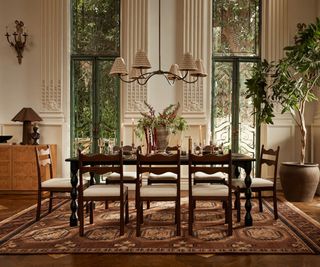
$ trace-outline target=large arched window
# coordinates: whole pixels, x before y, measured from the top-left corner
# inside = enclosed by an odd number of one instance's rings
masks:
[[[98,152],[98,146],[99,140],[113,138],[117,140],[119,135],[120,103],[119,83],[118,83],[108,75],[115,57],[120,54],[120,0],[72,0],[72,13],[71,34],[72,38],[71,69],[71,146],[71,150],[74,156],[78,147],[94,152]]]
[[[259,151],[259,130],[256,126],[255,118],[252,114],[253,110],[251,99],[245,99],[245,93],[246,89],[245,80],[249,77],[252,66],[260,60],[260,21],[261,5],[260,0],[236,0],[232,1],[218,0],[213,0],[213,52],[212,113],[213,137],[216,143],[223,143],[231,148],[233,152],[240,152],[255,157],[257,148]]]

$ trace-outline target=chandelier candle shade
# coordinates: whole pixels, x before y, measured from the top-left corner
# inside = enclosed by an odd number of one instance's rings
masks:
[[[120,80],[127,83],[131,83],[136,81],[140,85],[145,85],[152,76],[157,75],[163,75],[171,86],[176,80],[181,81],[188,83],[194,83],[198,81],[199,77],[206,77],[207,75],[205,71],[202,59],[194,60],[193,56],[188,52],[183,55],[182,61],[180,65],[176,64],[172,64],[169,71],[162,70],[161,65],[161,0],[159,0],[159,36],[158,40],[159,52],[158,62],[159,62],[158,70],[152,71],[148,71],[146,70],[151,69],[151,65],[147,56],[145,52],[141,50],[137,51],[135,56],[134,61],[131,67],[130,73],[128,73],[126,63],[122,57],[117,57],[114,62],[109,74],[112,76],[118,76]],[[129,74],[129,78],[125,79],[123,78]]]

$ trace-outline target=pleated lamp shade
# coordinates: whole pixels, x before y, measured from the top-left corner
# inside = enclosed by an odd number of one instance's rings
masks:
[[[31,122],[38,121],[42,121],[42,118],[31,108],[24,108],[11,120],[14,121],[18,121],[23,122],[23,139],[21,144],[32,144],[31,135]]]
[[[169,71],[171,73],[175,75],[168,74],[168,79],[170,80],[174,80],[178,78],[174,75],[180,76],[178,77],[181,77],[181,74],[179,70],[179,65],[177,64],[172,64]]]
[[[197,70],[197,68],[194,60],[192,55],[189,53],[185,53],[183,56],[182,63],[178,66],[180,66],[180,71],[193,71]]]
[[[197,59],[196,61],[196,65],[197,69],[198,70],[192,71],[190,75],[193,76],[201,77],[205,77],[208,75],[205,72],[203,62],[201,59]]]
[[[138,70],[140,69],[135,68],[131,68],[131,70],[129,76],[131,79],[137,79],[141,74],[142,73]]]
[[[126,69],[126,65],[124,59],[121,57],[117,57],[114,62],[111,69],[109,74],[112,76],[121,75],[119,76],[124,76],[128,74],[127,70]]]
[[[150,69],[151,67],[151,65],[149,61],[145,52],[141,50],[140,50],[136,53],[132,67],[134,68],[143,69]]]

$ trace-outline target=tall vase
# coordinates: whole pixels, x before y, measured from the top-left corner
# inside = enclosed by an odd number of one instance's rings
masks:
[[[165,127],[159,127],[157,128],[156,129],[156,148],[158,152],[165,152],[166,149],[168,145],[169,141],[169,137],[170,131]]]

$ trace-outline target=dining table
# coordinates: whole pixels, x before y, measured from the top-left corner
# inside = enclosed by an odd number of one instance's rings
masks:
[[[239,168],[243,169],[245,173],[245,177],[244,181],[246,186],[245,197],[245,209],[246,211],[244,221],[246,226],[253,226],[253,220],[251,214],[252,205],[251,202],[251,194],[252,194],[250,186],[252,181],[251,178],[252,164],[256,159],[247,155],[242,154],[238,153],[232,153],[232,163],[234,167],[234,174],[235,178],[239,178],[240,174]],[[70,220],[70,226],[72,227],[78,225],[77,210],[77,199],[78,195],[77,191],[78,179],[79,161],[78,157],[72,157],[65,159],[66,162],[70,162],[71,182],[72,187],[71,194],[71,202],[70,207],[71,211]],[[130,155],[123,155],[123,165],[136,165],[137,164],[135,153]],[[181,165],[188,165],[188,154],[183,154],[185,155],[181,155]]]

